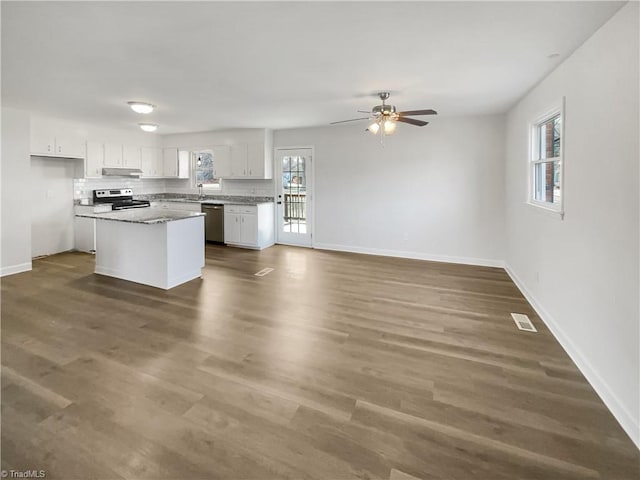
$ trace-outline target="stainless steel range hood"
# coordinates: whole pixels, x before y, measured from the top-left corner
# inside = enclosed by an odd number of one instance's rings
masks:
[[[102,168],[102,175],[105,176],[131,177],[137,178],[143,173],[142,170],[134,168]]]

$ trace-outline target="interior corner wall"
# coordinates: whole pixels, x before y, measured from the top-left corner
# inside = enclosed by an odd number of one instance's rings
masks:
[[[574,361],[636,444],[640,445],[640,426],[639,257],[639,57],[638,2],[629,2],[551,74],[524,97],[507,115],[506,154],[506,268]],[[528,180],[527,168],[529,123],[565,96],[564,139],[564,220],[526,204]]]
[[[274,148],[308,146],[314,146],[315,221],[314,246],[320,248],[413,258],[485,265],[502,265],[504,238],[503,183],[504,175],[504,117],[500,115],[468,117],[431,117],[429,125],[422,128],[401,124],[393,136],[386,137],[384,147],[378,138],[365,131],[366,125],[361,123],[327,127],[280,130],[275,132]]]
[[[29,149],[30,123],[29,114],[23,111],[3,107],[1,113],[1,158],[0,167],[1,205],[0,209],[1,219],[0,276],[31,270],[31,205],[29,199],[30,191],[29,187],[30,155]]]

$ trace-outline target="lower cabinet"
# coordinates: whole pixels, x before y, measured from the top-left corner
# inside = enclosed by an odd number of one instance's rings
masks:
[[[227,244],[251,248],[262,249],[270,246],[274,244],[274,207],[273,203],[263,203],[256,205],[239,205],[227,204],[224,208],[224,233],[225,243]]]
[[[96,221],[95,219],[79,217],[74,217],[74,249],[78,251],[89,253],[95,253],[96,248],[95,233],[95,227]],[[76,214],[79,213],[94,213],[94,207],[77,205],[74,210]]]
[[[201,204],[198,202],[182,202],[160,201],[153,201],[151,206],[165,209],[170,210],[185,211],[194,212],[201,212]]]

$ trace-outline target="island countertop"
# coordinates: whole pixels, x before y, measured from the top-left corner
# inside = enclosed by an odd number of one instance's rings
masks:
[[[165,208],[149,207],[145,208],[138,208],[114,211],[103,213],[78,213],[74,216],[80,217],[131,223],[152,224],[159,224],[201,216],[205,216],[205,213],[173,210],[169,210]]]

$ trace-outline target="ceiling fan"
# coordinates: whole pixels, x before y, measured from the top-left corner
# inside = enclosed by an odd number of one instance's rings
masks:
[[[358,111],[361,113],[368,113],[369,117],[364,117],[334,122],[330,124],[337,124],[355,121],[368,120],[372,120],[372,123],[366,129],[375,135],[380,131],[382,135],[389,135],[395,132],[396,122],[406,123],[411,125],[420,126],[426,126],[429,122],[412,118],[409,116],[434,115],[438,113],[434,110],[430,109],[416,110],[397,112],[396,107],[385,103],[390,96],[390,92],[380,92],[378,95],[383,104],[374,106],[371,112],[363,111]]]

